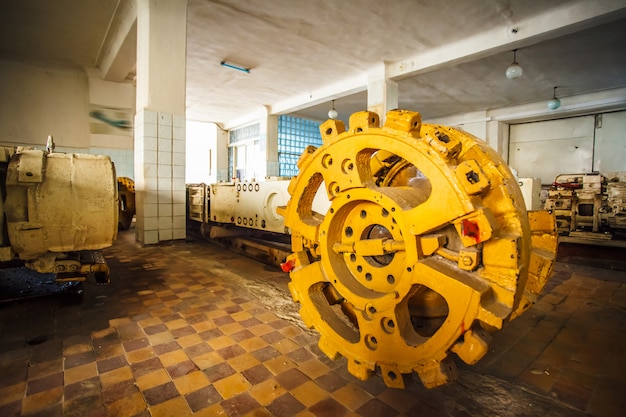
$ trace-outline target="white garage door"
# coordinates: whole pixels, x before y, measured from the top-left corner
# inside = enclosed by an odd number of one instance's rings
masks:
[[[609,172],[626,171],[626,111],[603,114],[596,125],[595,136],[594,161],[594,171],[605,172]]]
[[[592,166],[595,116],[580,117],[540,122],[512,125],[510,132],[509,157],[509,165],[517,170],[519,177],[526,177],[541,178],[542,184],[551,184],[557,175],[564,173],[583,173],[592,171]]]

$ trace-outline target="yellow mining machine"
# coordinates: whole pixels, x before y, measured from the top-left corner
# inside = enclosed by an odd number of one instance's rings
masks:
[[[460,130],[438,125],[422,124],[420,113],[396,110],[389,112],[381,128],[379,116],[371,111],[352,114],[348,130],[340,120],[327,120],[320,128],[324,144],[320,148],[309,147],[298,160],[299,174],[291,180],[289,187],[290,201],[279,210],[291,232],[292,253],[282,267],[290,273],[290,290],[306,325],[320,333],[319,348],[331,358],[346,357],[349,372],[363,381],[378,371],[387,386],[403,388],[403,375],[415,372],[426,387],[433,388],[455,379],[456,368],[452,353],[468,364],[474,364],[488,352],[491,334],[531,307],[549,279],[557,248],[557,235],[554,215],[548,211],[527,212],[517,181],[502,158],[483,142]],[[330,205],[326,212],[317,212],[312,204],[319,189],[327,195]]]

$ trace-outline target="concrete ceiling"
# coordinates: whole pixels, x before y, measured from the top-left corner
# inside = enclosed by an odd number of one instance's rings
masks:
[[[420,111],[426,119],[528,103],[550,99],[555,85],[560,97],[626,87],[626,55],[623,51],[626,43],[626,1],[622,0],[456,0],[398,0],[387,2],[375,0],[188,0],[187,79],[187,118],[218,122],[229,127],[266,106],[271,113],[290,113],[321,120],[325,119],[333,98],[341,119],[346,120],[351,112],[367,109],[367,81],[386,75],[398,83],[399,107]],[[106,79],[132,79],[135,69],[136,23],[129,18],[135,5],[133,0],[4,0],[0,23],[0,59],[16,60],[49,64],[100,68]],[[509,81],[503,73],[513,59],[512,49],[518,49],[517,60],[524,69],[523,77]],[[251,69],[248,74],[219,66],[225,60]],[[118,54],[109,59],[111,48]]]

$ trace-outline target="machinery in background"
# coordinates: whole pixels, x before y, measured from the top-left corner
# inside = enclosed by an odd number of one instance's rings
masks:
[[[518,178],[518,183],[520,187],[524,200],[527,211],[534,210],[538,210],[542,209],[541,194],[541,178]]]
[[[288,190],[290,179],[275,176],[264,181],[241,182],[237,181],[212,184],[187,184],[187,216],[191,224],[191,229],[196,229],[204,238],[219,242],[234,251],[272,265],[279,266],[291,252],[290,248],[289,229],[285,227],[284,218],[277,213],[278,207],[286,205],[289,199]],[[314,205],[321,211],[325,211],[329,204],[324,194],[320,193],[314,198]]]
[[[283,243],[282,255],[289,254],[280,267],[291,275],[290,292],[306,325],[320,332],[319,347],[330,358],[346,357],[349,372],[363,381],[378,372],[387,386],[403,388],[405,374],[417,373],[425,386],[432,388],[456,379],[456,367],[452,354],[472,365],[488,352],[491,334],[530,308],[550,277],[558,243],[554,215],[548,211],[527,211],[517,180],[497,153],[471,135],[449,127],[422,124],[419,113],[398,110],[389,112],[382,128],[378,114],[367,112],[353,113],[347,131],[340,120],[329,120],[320,126],[323,146],[307,148],[298,161],[299,175],[290,180],[188,186],[188,218],[206,237],[223,240],[245,236],[244,252],[262,243],[253,243],[262,233],[266,240]],[[284,218],[274,215],[275,208]]]
[[[2,193],[0,208],[3,217],[0,247],[0,267],[11,267],[23,265],[40,273],[55,273],[57,282],[84,281],[89,273],[94,273],[97,283],[109,283],[109,270],[99,250],[111,246],[117,235],[118,211],[117,188],[114,165],[108,156],[77,154],[51,153],[53,146],[48,145],[48,151],[22,148],[0,147],[0,182]]]
[[[125,177],[118,177],[117,181],[119,201],[119,214],[118,216],[119,220],[118,225],[121,230],[128,230],[136,213],[135,196],[135,183],[131,178]]]
[[[604,241],[626,238],[626,172],[615,172],[611,173],[565,174],[557,176],[549,191],[544,207],[554,211],[556,215],[558,232],[563,235],[590,240],[600,240]]]

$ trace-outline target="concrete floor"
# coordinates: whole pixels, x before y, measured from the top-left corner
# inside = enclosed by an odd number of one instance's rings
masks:
[[[560,262],[544,295],[531,310],[495,335],[491,350],[476,366],[460,365],[459,381],[434,390],[425,390],[415,377],[405,390],[386,389],[378,375],[363,383],[347,373],[345,360],[330,361],[316,348],[317,336],[303,327],[287,291],[288,275],[204,241],[177,242],[169,245],[142,247],[134,242],[133,230],[122,233],[113,247],[103,251],[113,275],[109,286],[85,283],[83,299],[59,294],[0,304],[0,416],[248,416],[422,416],[623,416],[626,409],[626,355],[622,352],[626,341],[626,272]]]

